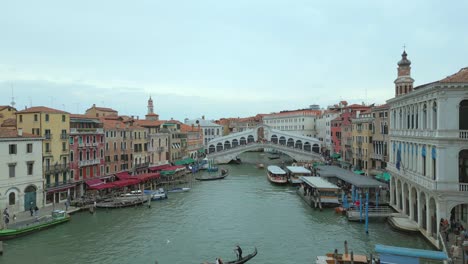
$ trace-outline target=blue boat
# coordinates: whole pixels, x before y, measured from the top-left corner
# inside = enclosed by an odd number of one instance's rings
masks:
[[[154,201],[159,200],[163,200],[168,198],[167,194],[162,187],[157,190],[144,190],[144,194],[146,195],[150,195],[151,196],[151,200]]]

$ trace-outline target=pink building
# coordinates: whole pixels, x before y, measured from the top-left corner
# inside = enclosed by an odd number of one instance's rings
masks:
[[[94,178],[100,177],[104,175],[104,131],[102,122],[97,118],[83,115],[73,114],[70,117],[70,136],[69,140],[70,148],[70,176],[76,183],[76,193],[78,197],[84,194],[84,185],[87,180]]]

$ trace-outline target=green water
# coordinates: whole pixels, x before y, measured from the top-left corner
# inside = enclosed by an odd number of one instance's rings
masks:
[[[260,162],[267,164],[281,160],[267,160],[267,154],[247,153],[241,157],[245,164],[240,165],[227,165],[231,173],[225,180],[208,182],[194,182],[190,192],[171,194],[168,200],[153,202],[151,208],[142,207],[113,210],[98,210],[96,214],[80,213],[73,215],[71,222],[37,233],[10,241],[4,242],[4,255],[0,257],[0,263],[134,263],[185,263],[201,263],[205,261],[214,261],[215,257],[221,257],[224,261],[236,258],[233,249],[236,244],[240,244],[245,255],[252,251],[255,245],[258,249],[258,255],[248,263],[313,263],[316,256],[331,252],[335,248],[343,251],[343,241],[348,240],[349,248],[356,253],[371,253],[375,244],[382,244],[423,248],[430,248],[429,244],[419,235],[408,235],[394,231],[384,222],[370,223],[368,236],[364,231],[364,224],[348,222],[345,217],[335,214],[334,210],[315,211],[302,201],[293,187],[272,185],[267,181],[265,170],[256,168],[255,163]]]

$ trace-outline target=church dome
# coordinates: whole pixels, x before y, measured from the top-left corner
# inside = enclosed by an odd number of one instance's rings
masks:
[[[409,66],[411,63],[411,61],[407,59],[407,54],[405,50],[402,55],[402,59],[398,62],[398,66]]]

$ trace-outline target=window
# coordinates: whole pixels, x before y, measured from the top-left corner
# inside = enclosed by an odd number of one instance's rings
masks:
[[[66,151],[67,150],[66,147],[66,142],[62,142],[62,151]]]
[[[46,114],[45,117],[45,122],[49,122],[49,114]]]
[[[70,151],[70,160],[72,163],[74,159],[74,155],[73,151]]]
[[[46,143],[45,146],[45,152],[47,153],[51,152],[50,147],[50,143]]]
[[[19,115],[19,122],[23,122],[23,116],[21,115]]]
[[[17,154],[17,145],[15,144],[10,144],[9,147],[9,154]]]
[[[12,191],[9,195],[9,205],[15,205],[16,197],[15,193],[13,192]]]
[[[11,178],[15,177],[15,171],[16,163],[10,163],[8,164],[9,168],[9,177]]]
[[[27,153],[32,153],[33,151],[33,144],[32,143],[28,143],[27,146],[27,151],[26,149]]]
[[[28,161],[27,164],[27,175],[33,175],[33,168],[34,162],[32,161]]]
[[[64,115],[62,115],[62,122],[66,122],[66,116]]]
[[[38,120],[38,115],[36,114],[34,114],[34,121],[37,122]]]
[[[69,137],[69,144],[72,145],[73,145],[74,141],[73,137]]]

